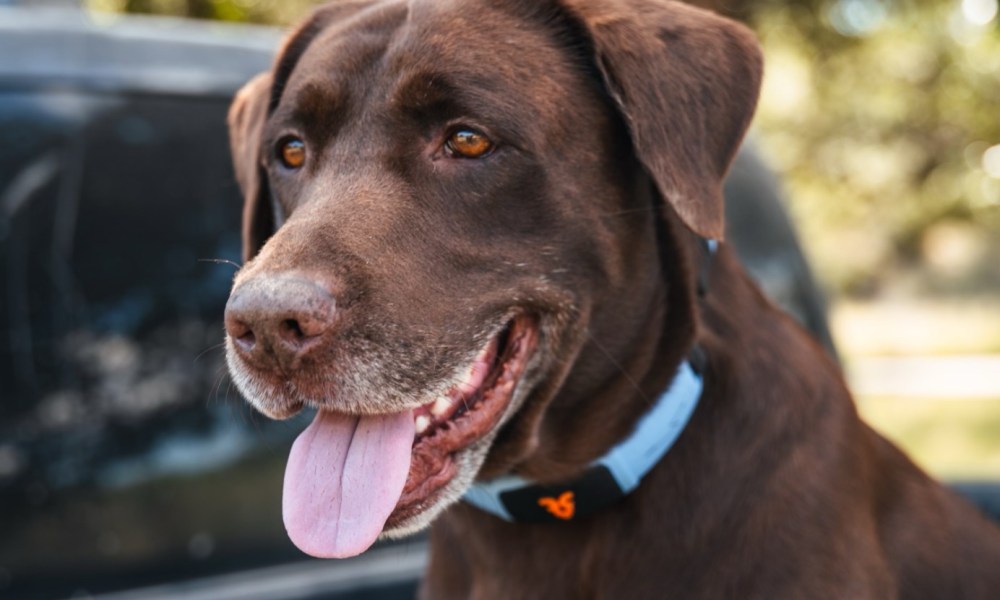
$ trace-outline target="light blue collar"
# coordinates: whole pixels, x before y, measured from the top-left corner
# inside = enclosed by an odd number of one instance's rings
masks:
[[[561,485],[540,485],[517,476],[506,476],[493,480],[474,484],[462,498],[468,503],[508,521],[527,522],[551,522],[566,521],[591,514],[619,500],[634,490],[643,478],[661,459],[674,444],[688,422],[700,398],[703,387],[702,377],[686,359],[680,366],[670,386],[657,400],[655,405],[640,420],[633,433],[588,467],[578,479]]]

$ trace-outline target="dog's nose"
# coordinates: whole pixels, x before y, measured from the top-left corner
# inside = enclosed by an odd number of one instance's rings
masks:
[[[258,276],[240,285],[231,294],[225,310],[225,329],[238,353],[263,365],[272,364],[287,372],[296,368],[301,357],[320,345],[332,328],[336,319],[335,301],[333,295],[318,282],[296,276]]]

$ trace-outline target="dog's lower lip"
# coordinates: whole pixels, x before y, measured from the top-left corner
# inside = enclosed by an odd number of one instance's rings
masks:
[[[419,444],[425,439],[434,437],[440,429],[449,427],[466,412],[473,409],[482,398],[486,390],[495,383],[504,358],[503,353],[512,328],[512,323],[494,336],[486,347],[472,363],[463,381],[456,385],[447,393],[433,401],[414,409],[416,436],[413,444]]]
[[[277,420],[285,420],[297,416],[306,406],[300,401],[294,401],[289,403],[274,406],[264,411],[268,417]]]
[[[433,429],[415,437],[410,473],[397,507],[387,524],[391,526],[420,511],[435,493],[450,481],[457,471],[453,456],[480,438],[493,428],[503,415],[512,397],[514,388],[524,371],[527,360],[535,344],[535,331],[530,319],[525,316],[514,319],[491,343],[491,364],[489,372],[483,375],[480,386],[462,398],[468,402],[456,403],[444,417],[434,423]]]

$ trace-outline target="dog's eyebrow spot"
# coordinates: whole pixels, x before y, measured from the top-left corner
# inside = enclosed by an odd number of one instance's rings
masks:
[[[411,119],[426,125],[431,125],[452,119],[474,119],[492,127],[494,132],[511,139],[524,139],[527,134],[523,111],[518,109],[518,103],[503,81],[487,80],[470,73],[446,74],[429,71],[421,71],[404,77],[394,88],[389,96],[391,109],[405,119]]]
[[[314,137],[317,142],[321,144],[334,136],[343,124],[348,101],[347,94],[343,92],[335,85],[308,84],[304,86],[295,94],[294,109],[291,115],[292,119],[300,123],[308,124],[310,137]]]
[[[460,109],[462,95],[460,89],[446,76],[442,74],[424,72],[408,77],[396,87],[391,96],[391,105],[396,108],[419,117],[437,109]]]

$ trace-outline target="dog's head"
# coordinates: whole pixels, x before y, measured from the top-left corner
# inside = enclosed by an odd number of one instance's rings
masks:
[[[320,415],[294,446],[285,482],[285,521],[293,540],[306,551],[327,557],[358,553],[380,533],[402,534],[424,527],[476,479],[512,469],[543,480],[569,476],[623,435],[638,413],[626,400],[666,380],[647,377],[654,356],[670,373],[694,338],[693,279],[685,235],[722,238],[721,182],[753,112],[762,66],[752,35],[736,24],[684,5],[658,0],[347,0],[319,9],[287,40],[273,68],[240,90],[229,115],[237,178],[246,197],[243,235],[246,264],[236,276],[226,315],[228,362],[238,388],[262,413],[281,419],[309,405]]]

